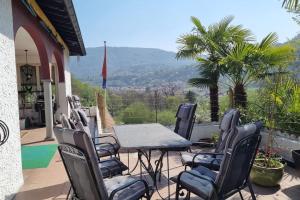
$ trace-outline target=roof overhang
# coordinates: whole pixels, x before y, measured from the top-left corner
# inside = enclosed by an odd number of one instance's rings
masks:
[[[86,53],[81,33],[79,25],[77,19],[74,7],[72,0],[36,0],[37,3],[61,37],[68,48],[71,56],[81,56],[86,55]]]

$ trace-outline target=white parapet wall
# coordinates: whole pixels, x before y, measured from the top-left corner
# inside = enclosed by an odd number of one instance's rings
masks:
[[[273,146],[275,152],[281,155],[286,159],[290,161],[293,161],[292,156],[292,150],[300,150],[300,136],[298,136],[291,134],[286,133],[278,131],[275,131],[274,134]],[[268,130],[263,130],[261,133],[262,137],[261,146],[261,148],[267,147],[266,146],[268,139],[268,134],[269,134]]]
[[[213,134],[217,134],[220,133],[219,124],[215,123],[205,122],[207,123],[194,124],[193,130],[191,135],[191,139],[189,139],[193,142],[197,142],[201,139],[208,138],[212,138]],[[168,127],[172,130],[174,130],[174,126],[172,126]]]
[[[20,132],[19,121],[18,97],[17,84],[14,38],[13,33],[13,24],[11,0],[0,0],[0,76],[0,120],[6,123],[9,129],[9,137],[6,143],[0,146],[0,200],[8,200],[13,198],[15,194],[23,184],[23,180],[21,158]]]
[[[196,142],[200,140],[201,139],[208,138],[212,138],[213,134],[217,134],[220,133],[219,124],[213,123],[203,123],[199,124],[195,124],[193,130],[191,137],[191,141],[194,142]]]

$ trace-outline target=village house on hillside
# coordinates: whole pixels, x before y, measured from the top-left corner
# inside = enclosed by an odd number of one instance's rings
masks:
[[[1,95],[0,102],[0,116],[1,124],[7,125],[9,133],[0,133],[0,156],[0,199],[10,199],[19,189],[23,185],[23,180],[21,159],[20,128],[28,127],[32,125],[46,125],[46,140],[53,140],[53,122],[60,118],[52,115],[56,109],[57,115],[70,113],[66,99],[66,96],[71,94],[71,78],[69,62],[69,56],[82,56],[86,53],[73,4],[71,0],[0,0],[0,86]]]

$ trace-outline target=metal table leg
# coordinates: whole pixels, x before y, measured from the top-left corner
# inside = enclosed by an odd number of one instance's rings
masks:
[[[159,192],[157,184],[157,180],[161,181],[160,180],[160,177],[158,180],[157,177],[158,175],[161,176],[163,163],[163,159],[166,153],[167,157],[167,169],[168,187],[168,199],[170,199],[170,182],[169,177],[170,179],[169,168],[169,158],[168,151],[160,151],[161,153],[158,159],[158,160],[155,161],[155,170],[153,170],[154,168],[151,163],[151,149],[148,154],[140,149],[139,151],[138,156],[139,164],[140,162],[140,167],[143,167],[149,174],[153,181],[154,186],[161,199],[164,199]],[[145,163],[142,157],[146,158],[147,162],[148,163]]]

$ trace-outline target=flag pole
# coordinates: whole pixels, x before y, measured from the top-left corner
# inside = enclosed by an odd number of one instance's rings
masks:
[[[104,94],[105,106],[105,110],[107,106],[107,96],[106,91],[107,93],[107,87],[105,87],[104,90]],[[106,41],[104,41],[104,45],[105,55],[105,58],[107,55],[105,54],[107,53],[106,50]],[[106,61],[106,57],[105,59],[105,63]]]

